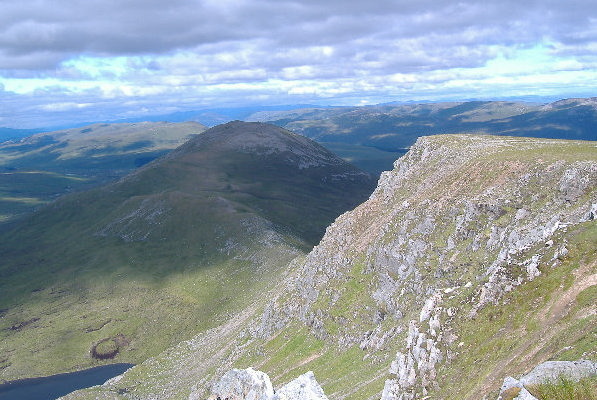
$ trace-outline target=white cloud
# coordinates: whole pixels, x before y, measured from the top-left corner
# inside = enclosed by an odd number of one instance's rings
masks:
[[[325,100],[335,98],[338,103],[347,101],[402,100],[484,95],[505,96],[514,93],[538,94],[537,87],[554,94],[590,92],[594,88],[597,68],[597,13],[592,0],[542,1],[419,0],[374,0],[366,2],[338,0],[242,0],[173,0],[166,3],[156,0],[35,0],[26,4],[19,0],[3,0],[0,18],[0,84],[15,95],[10,100],[33,106],[40,112],[52,104],[93,104],[106,110],[105,99],[111,99],[110,112],[120,116],[134,111],[129,102],[135,100],[137,109],[163,109],[162,105],[190,107],[211,103],[224,104],[258,101],[275,103]],[[1,111],[5,120],[24,120],[25,106]]]
[[[92,106],[92,103],[82,103],[66,102],[61,103],[50,103],[39,106],[40,110],[53,112],[60,111],[67,111],[76,110]]]

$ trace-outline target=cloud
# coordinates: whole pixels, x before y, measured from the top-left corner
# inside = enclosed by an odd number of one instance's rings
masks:
[[[0,83],[10,92],[18,93],[25,105],[37,113],[53,104],[96,104],[118,114],[134,112],[131,100],[148,109],[177,101],[182,105],[258,100],[275,102],[316,101],[320,98],[355,99],[385,99],[392,96],[424,97],[436,92],[438,98],[452,90],[454,95],[465,93],[491,83],[495,94],[514,83],[517,77],[544,77],[555,88],[558,75],[567,84],[582,85],[582,79],[594,78],[597,65],[597,13],[592,0],[506,0],[489,2],[477,0],[376,0],[366,1],[326,0],[88,0],[32,0],[25,3],[20,0],[3,0],[0,16]],[[100,110],[90,106],[80,110],[82,115]],[[122,109],[105,104],[107,98]],[[567,74],[577,72],[576,79]],[[37,97],[28,97],[37,90]]]
[[[400,42],[413,41],[419,44],[419,51],[428,54],[418,62],[422,68],[429,69],[442,66],[447,61],[437,64],[437,58],[450,59],[450,48],[465,46],[508,45],[514,43],[527,44],[546,37],[554,42],[576,46],[595,41],[595,20],[590,17],[592,0],[563,2],[547,1],[522,2],[505,0],[497,2],[465,1],[378,1],[360,2],[332,1],[279,1],[275,0],[213,1],[177,0],[168,2],[132,0],[35,0],[25,5],[19,0],[4,0],[0,28],[0,69],[33,69],[48,70],[71,58],[75,53],[96,56],[164,55],[179,51],[201,50],[206,45],[218,46],[233,42],[259,47],[258,57],[267,51],[271,54],[322,46],[333,47],[347,61],[358,59],[362,53],[374,48],[379,56],[391,55]],[[254,64],[267,64],[266,58],[248,60]]]

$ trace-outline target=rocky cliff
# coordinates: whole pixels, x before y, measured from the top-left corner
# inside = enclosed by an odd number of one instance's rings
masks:
[[[597,144],[589,142],[460,135],[421,137],[406,155],[396,162],[394,170],[383,174],[374,193],[366,202],[336,219],[320,242],[305,258],[296,258],[283,282],[258,304],[216,330],[200,336],[132,370],[117,384],[95,389],[70,398],[120,392],[138,398],[184,398],[190,393],[207,398],[211,381],[216,381],[231,367],[255,367],[269,374],[276,386],[312,369],[329,399],[465,399],[496,398],[504,377],[521,375],[544,360],[596,359],[592,339],[596,328],[595,305],[597,223]]]

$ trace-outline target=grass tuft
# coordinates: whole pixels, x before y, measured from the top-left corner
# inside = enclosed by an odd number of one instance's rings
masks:
[[[549,382],[541,384],[527,386],[528,391],[540,400],[593,400],[597,399],[597,377],[593,377],[582,379],[578,381],[574,381],[564,377],[561,377],[554,382]]]

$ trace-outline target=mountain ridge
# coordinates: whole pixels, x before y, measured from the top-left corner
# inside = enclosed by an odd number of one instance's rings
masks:
[[[441,134],[484,134],[577,140],[597,140],[594,128],[597,124],[597,109],[594,98],[574,98],[561,100],[546,104],[527,103],[508,101],[475,101],[363,106],[359,107],[345,107],[334,109],[320,109],[316,108],[256,113],[247,119],[251,121],[263,121],[281,126],[321,142],[344,143],[357,144],[389,151],[395,151],[409,147],[421,136]]]

